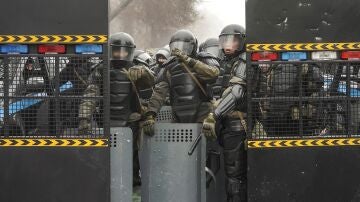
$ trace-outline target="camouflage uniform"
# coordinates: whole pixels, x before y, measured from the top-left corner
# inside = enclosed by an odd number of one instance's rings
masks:
[[[133,89],[133,87],[130,81],[126,75],[122,72],[125,68],[130,70],[133,68],[144,69],[144,75],[138,80],[134,82],[138,90],[147,88],[148,86],[152,86],[154,82],[154,76],[148,68],[144,66],[133,66],[130,63],[127,67],[119,68],[112,68],[110,71],[110,119],[112,127],[122,127],[127,126],[129,121],[135,121],[135,119],[140,119],[141,106],[139,106],[139,101],[136,93]],[[98,103],[96,99],[86,98],[87,97],[94,97],[101,96],[103,91],[103,71],[104,66],[102,65],[96,68],[94,72],[90,75],[89,80],[89,85],[86,89],[84,95],[85,98],[81,101],[80,107],[79,114],[80,119],[87,120],[92,120],[92,116],[96,109]]]
[[[164,70],[157,80],[152,97],[151,97],[149,102],[148,113],[156,115],[166,100],[166,96],[170,93],[170,102],[179,123],[201,123],[208,113],[210,112],[211,108],[210,98],[203,94],[200,89],[190,76],[188,72],[185,71],[181,65],[187,65],[191,69],[192,73],[200,82],[204,87],[209,82],[214,82],[219,74],[219,69],[217,61],[205,54],[198,57],[201,60],[192,59],[188,64],[180,63],[178,58],[171,58],[164,66]],[[184,95],[187,93],[181,91],[186,88],[184,91],[190,90],[190,94]],[[184,98],[189,95],[190,99]]]

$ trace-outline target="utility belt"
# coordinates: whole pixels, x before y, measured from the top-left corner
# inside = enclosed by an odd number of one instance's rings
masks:
[[[246,113],[239,111],[233,111],[229,113],[226,116],[227,119],[239,119],[241,124],[245,131],[247,131],[247,124],[246,117],[247,117]]]

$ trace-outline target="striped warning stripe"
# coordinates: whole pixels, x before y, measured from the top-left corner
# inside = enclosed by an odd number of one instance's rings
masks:
[[[38,139],[34,138],[36,139],[0,139],[0,147],[107,147],[108,145],[108,140],[106,139]]]
[[[17,43],[31,44],[52,43],[72,44],[83,43],[106,43],[108,38],[107,35],[0,35],[0,43],[6,44]]]
[[[298,140],[300,139],[294,140],[248,140],[247,145],[249,149],[266,148],[279,148],[300,147],[322,147],[343,146],[360,146],[360,138],[345,138],[341,139],[306,139]]]
[[[247,44],[247,51],[249,52],[264,51],[314,51],[335,50],[360,50],[360,42],[352,42],[350,43],[301,43],[279,44]]]

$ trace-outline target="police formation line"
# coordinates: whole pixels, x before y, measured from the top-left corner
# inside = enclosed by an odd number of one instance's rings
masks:
[[[167,46],[158,49],[153,59],[146,51],[136,50],[134,39],[128,34],[123,32],[114,34],[110,37],[110,127],[130,127],[133,131],[136,143],[140,133],[150,136],[154,136],[154,126],[156,117],[162,106],[170,105],[175,115],[176,123],[202,123],[202,134],[206,136],[208,140],[218,140],[224,148],[224,155],[227,197],[229,202],[246,201],[247,194],[246,155],[245,144],[248,130],[247,115],[247,91],[249,87],[256,89],[256,93],[265,97],[267,92],[274,92],[283,95],[292,89],[291,83],[297,75],[299,68],[293,67],[287,70],[287,79],[283,80],[282,67],[273,72],[268,64],[259,65],[259,71],[255,78],[251,78],[252,85],[248,86],[250,78],[247,78],[245,44],[246,39],[245,30],[242,26],[233,24],[225,27],[221,32],[218,38],[212,38],[199,45],[197,39],[192,32],[185,30],[180,30],[173,34]],[[105,64],[101,62],[91,68],[88,79],[78,79],[83,90],[83,97],[79,102],[79,123],[77,127],[79,134],[86,134],[93,128],[92,119],[97,112],[100,100],[94,98],[103,96],[104,90],[103,83]],[[258,109],[262,126],[269,137],[279,133],[295,133],[290,130],[282,131],[278,128],[284,128],[283,123],[273,123],[274,116],[284,117],[289,110],[281,111],[272,111],[268,100],[260,102]],[[314,93],[322,86],[319,70],[311,66],[306,66],[304,71],[304,78],[312,83],[304,86],[310,88],[305,92]],[[290,128],[297,128],[292,125],[299,119],[296,106],[284,121]],[[140,184],[139,167],[134,171],[134,184]],[[76,78],[82,78],[82,72],[75,72]],[[27,65],[32,65],[33,61],[29,60]]]

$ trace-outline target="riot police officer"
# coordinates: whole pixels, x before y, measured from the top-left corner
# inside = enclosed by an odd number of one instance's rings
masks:
[[[71,82],[73,88],[68,89],[61,93],[61,95],[70,96],[80,96],[84,94],[84,92],[88,85],[88,78],[91,73],[100,63],[93,63],[90,58],[86,57],[71,57],[65,68],[60,71],[59,78],[60,83],[59,86],[62,86],[68,82]],[[61,129],[72,128],[76,128],[79,123],[78,117],[79,111],[80,100],[76,99],[61,99],[60,102],[60,113]]]
[[[22,78],[19,87],[15,90],[17,90],[16,94],[22,96],[35,94],[48,92],[48,86],[45,82],[48,80],[48,76],[46,73],[35,60],[34,58],[29,57],[26,62],[22,74]],[[38,111],[41,105],[40,102],[36,104],[20,111],[16,116],[20,126],[22,128],[24,135],[36,135],[38,130],[37,117]]]
[[[153,58],[146,52],[142,50],[136,50],[134,54],[134,59],[133,61],[135,65],[143,65],[150,69],[150,70],[153,69],[156,64],[155,63],[153,60]],[[152,88],[154,86],[149,86],[145,89],[143,89],[139,90],[139,95],[141,99],[141,101],[146,105],[151,96],[153,91]],[[154,74],[153,71],[152,74]]]
[[[141,65],[141,64],[146,66],[150,69],[153,69],[155,67],[156,63],[150,55],[150,54],[143,50],[135,50],[134,55],[134,61],[133,61],[135,65]]]
[[[220,51],[221,49],[220,50],[219,40],[215,38],[209,38],[201,44],[200,44],[199,48],[199,52],[205,52],[210,54],[211,56],[212,57],[218,61],[221,62],[222,55]],[[221,96],[223,89],[223,80],[224,70],[222,66],[220,66],[220,73],[215,83],[212,84],[208,86],[209,90],[210,91],[211,91],[214,101],[219,99]]]
[[[246,69],[245,46],[245,29],[239,25],[232,24],[225,27],[221,32],[219,38],[221,50],[225,54],[221,62],[221,66],[224,70],[222,86],[223,93],[219,102],[214,111],[208,115],[203,124],[203,132],[206,137],[210,139],[217,139],[215,126],[220,122],[220,139],[224,148],[224,155],[226,179],[227,202],[247,201],[246,178],[246,157],[245,144],[247,124],[245,120],[246,116],[246,104],[245,100],[246,84]]]
[[[169,58],[171,54],[169,48],[165,46],[166,47],[161,48],[156,52],[155,57],[155,58],[157,65],[154,69],[153,71],[157,76],[159,72],[163,65]]]
[[[136,47],[133,39],[129,34],[120,32],[111,36],[110,39],[110,45],[111,49],[110,54],[110,127],[125,127],[129,125],[129,122],[136,121],[141,117],[140,113],[142,108],[140,105],[138,90],[146,88],[153,85],[154,81],[154,76],[148,68],[144,65],[138,66],[133,65],[134,52]],[[93,97],[101,95],[103,91],[102,82],[104,66],[100,65],[93,71],[89,77],[89,84],[84,93],[85,98],[81,101],[79,113],[80,121],[79,128],[79,132],[83,134],[88,132],[91,128],[92,117],[97,105],[97,100],[86,97]]]
[[[141,117],[142,109],[142,105],[140,99],[139,90],[149,88],[149,86],[153,86],[154,80],[154,76],[147,66],[141,64],[136,66],[133,62],[134,57],[135,45],[133,38],[129,34],[123,33],[118,33],[110,36],[110,45],[111,49],[110,54],[110,127],[129,127],[133,130],[133,134],[138,134],[138,124]],[[92,117],[97,105],[97,101],[90,98],[85,98],[80,105],[80,116],[79,133],[83,134],[87,133],[91,128]],[[84,97],[92,97],[101,95],[103,90],[102,86],[103,70],[105,67],[102,65],[96,68],[90,76],[89,85],[85,91]],[[137,151],[134,156],[134,160],[133,185],[140,185],[139,167]],[[136,141],[134,141],[134,146],[136,146]]]
[[[318,66],[313,64],[260,64],[258,69],[257,84],[254,88],[258,97],[315,97],[319,95],[323,85],[323,78]],[[303,135],[313,135],[322,133],[321,131],[327,126],[320,122],[325,120],[320,118],[323,106],[319,106],[319,102],[309,101],[303,101],[299,105],[299,101],[283,100],[277,100],[266,99],[259,102],[259,108],[258,113],[260,118],[259,119],[265,130],[267,136],[289,136],[300,135],[300,120],[302,123],[303,127]]]
[[[150,100],[148,109],[143,127],[145,134],[152,135],[156,115],[165,101],[168,91],[170,95],[170,104],[176,116],[177,122],[182,123],[198,123],[202,121],[210,111],[211,107],[210,99],[211,99],[205,89],[207,83],[215,81],[219,73],[218,62],[210,57],[203,57],[197,54],[197,40],[192,32],[185,30],[179,30],[172,36],[169,44],[172,56],[168,61],[163,64],[164,70],[158,77],[154,92]]]
[[[220,59],[220,49],[219,40],[216,38],[210,38],[204,41],[204,42],[200,44],[199,48],[199,52],[206,52],[211,54],[215,57]]]
[[[138,151],[139,149],[138,144],[140,133],[139,122],[137,121],[132,121],[130,127],[133,132],[133,186],[140,186],[141,184],[140,171],[140,167]],[[150,69],[152,69],[156,64],[153,59],[146,51],[140,50],[136,50],[134,54],[134,59],[133,61],[135,65],[143,65]],[[142,106],[146,107],[151,96],[153,92],[153,86],[148,86],[147,88],[143,89],[139,89],[139,94],[141,101]]]

